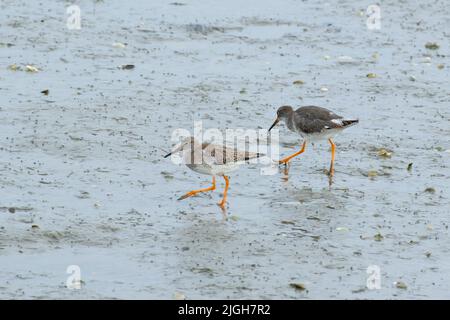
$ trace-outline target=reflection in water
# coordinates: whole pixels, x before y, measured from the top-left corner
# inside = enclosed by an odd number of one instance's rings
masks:
[[[293,205],[291,204],[300,205],[312,205],[318,208],[332,204],[334,208],[344,209],[346,202],[343,201],[343,197],[338,194],[334,190],[330,190],[327,186],[322,189],[316,190],[310,187],[303,187],[300,189],[294,188],[290,188],[284,192],[285,196],[281,199],[277,195],[276,200],[281,200],[276,202],[282,205],[285,204]]]

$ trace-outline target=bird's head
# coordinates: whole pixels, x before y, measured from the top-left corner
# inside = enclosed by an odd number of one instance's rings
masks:
[[[183,152],[181,151],[189,150],[189,151],[193,148],[190,146],[193,146],[197,143],[193,136],[189,136],[191,137],[186,137],[182,139],[179,143],[174,146],[171,152],[165,155],[164,158],[166,158],[178,152]]]
[[[277,116],[274,122],[268,131],[269,131],[276,125],[281,121],[286,121],[289,117],[292,112],[293,112],[293,108],[290,106],[281,106],[277,111]]]

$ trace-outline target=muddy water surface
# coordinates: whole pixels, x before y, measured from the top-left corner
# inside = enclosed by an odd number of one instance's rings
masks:
[[[367,30],[365,12],[371,1],[228,1],[218,4],[190,1],[174,4],[169,1],[77,1],[81,9],[81,30],[66,29],[66,1],[1,1],[0,6],[0,230],[0,298],[170,298],[184,296],[189,299],[228,298],[308,299],[319,298],[449,298],[450,275],[449,224],[450,132],[449,87],[449,7],[445,1],[383,1],[381,30]],[[260,174],[259,165],[250,165],[232,174],[227,221],[217,205],[223,185],[220,180],[219,191],[179,202],[175,200],[186,191],[210,184],[209,179],[162,158],[175,128],[193,129],[193,120],[202,120],[204,128],[268,128],[280,104],[321,105],[346,116],[360,118],[360,123],[337,138],[336,180],[330,189],[323,169],[328,166],[330,155],[327,143],[308,146],[307,152],[293,161],[287,178],[282,172],[267,177]],[[68,265],[79,265],[83,282],[81,291],[65,288]],[[300,146],[299,138],[280,127],[282,156],[291,153]],[[367,267],[375,265],[381,269],[381,289],[367,290]],[[295,290],[290,283],[302,283],[307,289],[303,291]],[[379,156],[379,148],[389,149],[390,157]],[[427,42],[438,43],[438,50],[426,49]],[[26,72],[26,65],[35,66],[39,72]],[[134,65],[134,69],[121,69],[122,65]]]

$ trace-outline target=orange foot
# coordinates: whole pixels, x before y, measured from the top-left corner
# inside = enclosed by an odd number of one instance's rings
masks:
[[[225,181],[225,187],[223,195],[223,199],[217,204],[223,209],[225,209],[226,202],[228,189],[229,187],[229,179],[228,177],[224,175],[223,177]]]
[[[218,205],[219,206],[223,209],[225,209],[226,202],[222,200],[222,201],[219,202]]]
[[[279,164],[283,164],[287,165],[288,162],[293,158],[301,154],[305,151],[306,145],[306,141],[304,141],[302,145],[302,149],[297,152],[287,157],[280,160],[279,159]]]
[[[216,189],[215,178],[216,177],[213,177],[212,186],[207,188],[195,190],[188,192],[179,198],[177,199],[179,200],[183,200],[187,198],[195,195],[202,192],[212,191]]]

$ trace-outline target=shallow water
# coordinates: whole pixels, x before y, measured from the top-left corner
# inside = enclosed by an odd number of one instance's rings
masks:
[[[194,1],[183,1],[184,5],[171,5],[169,1],[134,1],[132,5],[118,0],[80,1],[82,29],[77,31],[65,28],[67,1],[2,1],[0,5],[0,189],[0,298],[171,298],[182,293],[187,299],[230,298],[308,299],[319,298],[449,298],[450,272],[448,217],[450,204],[449,173],[449,8],[444,1],[407,2],[383,1],[381,30],[367,30],[363,14],[371,1],[228,1],[210,6]],[[177,128],[193,129],[193,120],[202,120],[204,128],[269,128],[278,105],[321,105],[343,115],[360,118],[360,123],[337,137],[336,175],[331,189],[322,170],[328,167],[330,152],[327,144],[309,145],[307,151],[292,162],[288,180],[282,172],[272,176],[261,176],[258,165],[244,167],[232,174],[227,221],[217,205],[223,185],[221,178],[218,191],[182,201],[175,200],[186,191],[210,184],[210,179],[161,158],[169,147],[172,131]],[[68,265],[79,265],[83,282],[81,291],[65,288]],[[280,126],[282,155],[290,154],[301,143],[296,136]],[[367,290],[368,266],[379,265],[381,272],[381,289]],[[37,66],[38,73],[7,69],[11,64]],[[378,148],[393,150],[391,159],[377,156]],[[426,42],[438,42],[439,50],[425,49]],[[295,290],[289,283],[304,283],[306,291]],[[395,281],[405,282],[407,289],[396,288]],[[133,70],[121,70],[126,63],[136,65]],[[377,177],[367,177],[370,170],[377,170]],[[117,42],[126,44],[124,49],[112,45]],[[49,96],[39,93],[48,88]],[[304,85],[292,84],[303,79]],[[377,78],[365,77],[374,72]]]

